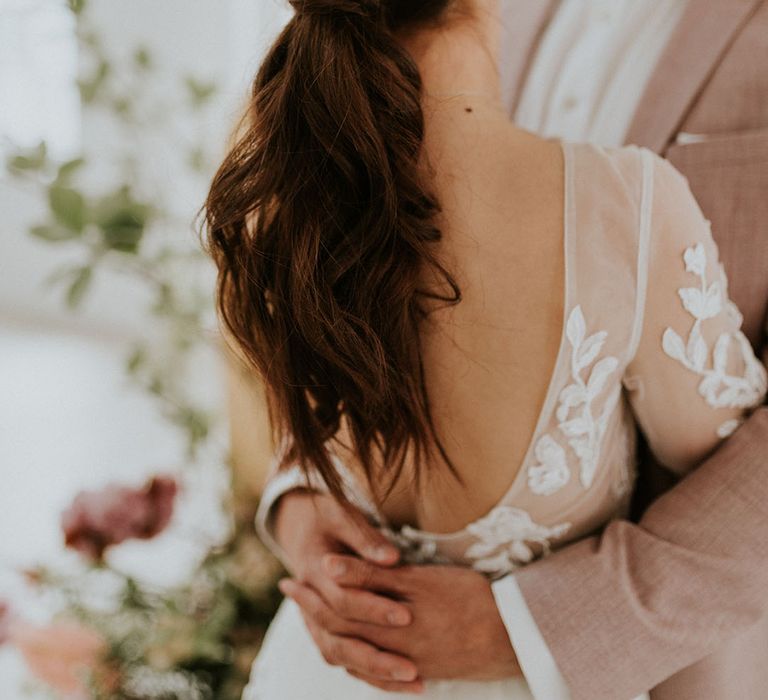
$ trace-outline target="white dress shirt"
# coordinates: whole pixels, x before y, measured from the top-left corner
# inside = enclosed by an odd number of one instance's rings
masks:
[[[530,71],[526,77],[514,119],[519,126],[549,138],[556,137],[572,141],[585,141],[607,146],[622,145],[644,89],[686,6],[688,0],[562,0],[540,43]]]
[[[513,121],[521,127],[549,138],[591,142],[606,146],[622,146],[646,84],[684,11],[687,0],[562,0],[542,38],[531,68],[526,77]],[[570,692],[530,612],[514,577],[510,575],[494,582],[492,588],[495,599],[519,662],[535,700],[570,700]],[[644,694],[635,700],[647,700],[648,694]]]

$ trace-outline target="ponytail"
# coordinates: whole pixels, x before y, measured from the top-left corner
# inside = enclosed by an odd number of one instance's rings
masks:
[[[418,68],[392,33],[412,23],[437,22],[448,1],[292,0],[296,13],[268,52],[254,82],[247,127],[218,169],[205,204],[206,250],[218,267],[217,310],[227,332],[265,383],[270,424],[275,444],[289,443],[280,466],[295,463],[319,473],[338,500],[348,506],[341,480],[324,446],[338,431],[342,416],[348,421],[354,450],[371,482],[378,477],[372,447],[380,448],[383,472],[390,477],[387,494],[400,476],[411,443],[415,449],[417,483],[432,439],[455,477],[459,477],[435,433],[426,391],[419,339],[420,322],[429,314],[420,304],[420,296],[457,304],[462,297],[456,282],[438,260],[432,245],[442,237],[433,220],[440,204],[421,182],[418,165],[424,131]],[[447,298],[416,288],[425,266],[434,268],[454,292]]]

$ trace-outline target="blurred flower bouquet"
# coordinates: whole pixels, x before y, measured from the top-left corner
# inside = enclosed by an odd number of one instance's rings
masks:
[[[18,648],[32,674],[58,696],[70,700],[119,699],[239,700],[264,632],[281,598],[272,584],[281,571],[278,563],[264,548],[250,528],[239,529],[224,544],[211,550],[185,584],[163,590],[143,584],[108,564],[106,553],[128,539],[150,539],[161,533],[171,520],[178,484],[172,477],[156,476],[139,489],[111,485],[100,491],[80,493],[62,516],[62,530],[67,546],[79,552],[86,567],[76,574],[61,574],[41,566],[24,572],[29,583],[42,593],[56,593],[63,601],[60,612],[50,624],[39,626],[30,623],[8,605],[0,602],[0,641]]]

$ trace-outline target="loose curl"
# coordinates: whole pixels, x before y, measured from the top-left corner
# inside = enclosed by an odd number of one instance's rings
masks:
[[[320,474],[335,498],[349,506],[342,482],[325,447],[338,430],[343,415],[349,423],[352,446],[372,484],[374,476],[373,446],[380,450],[382,472],[391,475],[387,495],[401,474],[409,446],[414,447],[416,487],[432,440],[455,477],[461,480],[436,434],[425,385],[418,327],[428,314],[418,298],[425,297],[455,304],[462,299],[457,283],[437,259],[433,244],[442,238],[434,219],[441,206],[419,177],[418,161],[424,134],[420,75],[413,60],[395,39],[394,32],[430,23],[439,25],[451,0],[292,0],[296,13],[266,55],[253,84],[247,127],[216,172],[204,207],[206,235],[203,245],[218,267],[217,310],[226,330],[246,360],[264,381],[272,436],[276,444],[288,444],[279,466],[297,463]],[[453,290],[452,296],[442,296],[416,287],[425,266],[434,268]]]

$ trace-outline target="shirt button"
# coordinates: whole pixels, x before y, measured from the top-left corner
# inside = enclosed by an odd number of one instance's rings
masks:
[[[566,111],[570,111],[575,108],[578,103],[577,98],[573,96],[567,96],[562,102],[562,108]]]

